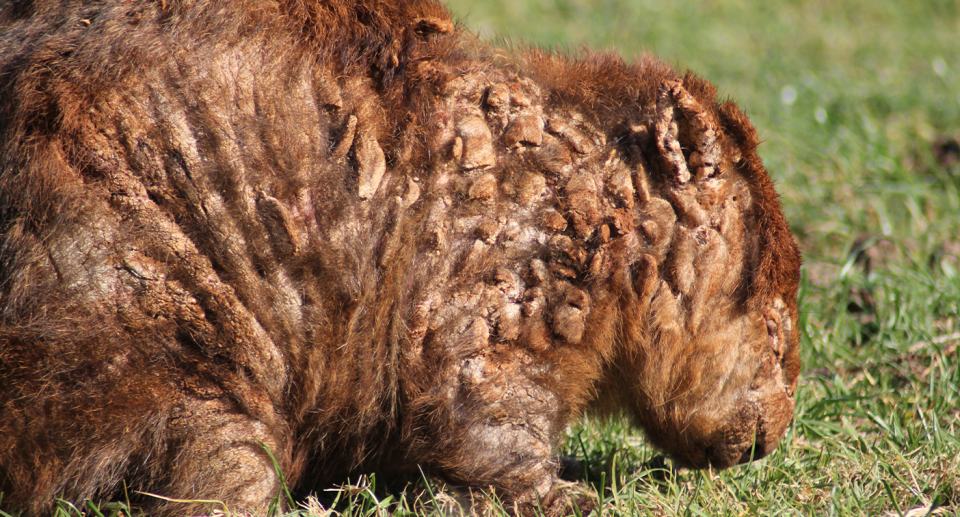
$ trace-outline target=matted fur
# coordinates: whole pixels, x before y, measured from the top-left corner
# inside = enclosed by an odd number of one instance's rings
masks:
[[[239,511],[262,512],[280,485],[264,446],[268,446],[292,486],[321,487],[352,472],[425,469],[458,484],[495,489],[513,501],[562,513],[567,499],[557,487],[557,442],[568,423],[586,411],[624,412],[682,466],[723,468],[772,451],[791,420],[798,369],[797,295],[800,258],[772,184],[758,157],[755,130],[733,103],[718,103],[713,87],[692,74],[679,74],[649,56],[630,63],[608,54],[561,55],[536,49],[501,53],[459,33],[445,9],[431,1],[355,0],[13,0],[0,5],[0,483],[5,507],[43,515],[58,496],[75,501],[143,491],[181,499],[220,499]],[[138,501],[157,514],[188,514],[205,508],[147,498]]]

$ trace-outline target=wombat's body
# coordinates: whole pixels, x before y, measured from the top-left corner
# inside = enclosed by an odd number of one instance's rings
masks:
[[[610,55],[570,59],[534,50],[506,60],[458,33],[445,10],[429,1],[259,0],[54,2],[23,0],[0,5],[0,483],[4,507],[44,514],[55,499],[106,498],[143,491],[181,499],[220,499],[236,510],[262,511],[280,487],[266,444],[292,486],[321,486],[349,472],[424,468],[465,486],[494,487],[520,505],[537,502],[559,513],[565,499],[556,488],[556,440],[570,420],[588,410],[629,413],[655,443],[684,465],[724,467],[772,451],[791,418],[798,367],[796,309],[800,257],[758,156],[754,131],[734,105],[718,105],[712,88],[694,75],[681,76],[650,58],[629,65]],[[148,498],[140,501],[161,513],[179,514],[203,509]]]

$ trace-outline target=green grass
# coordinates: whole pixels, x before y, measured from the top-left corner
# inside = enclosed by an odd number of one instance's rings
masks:
[[[587,422],[571,431],[566,452],[583,459],[587,484],[596,488],[604,515],[901,515],[918,506],[953,516],[960,513],[960,377],[957,348],[960,343],[960,165],[944,166],[936,162],[931,148],[939,136],[960,135],[960,3],[956,0],[809,0],[501,0],[453,0],[450,8],[482,36],[576,49],[583,45],[616,49],[627,57],[646,50],[702,74],[745,108],[766,141],[760,153],[779,186],[786,213],[805,253],[801,322],[803,366],[795,422],[775,456],[721,473],[652,469],[656,452],[647,447],[638,432],[620,423]],[[373,476],[319,496],[339,514],[351,516],[449,514],[458,495],[430,480],[395,481],[385,487]],[[91,508],[75,509],[64,503],[58,516],[97,515]],[[326,515],[321,505],[307,503],[296,515]],[[874,256],[869,268],[855,258],[863,251]],[[103,508],[102,513],[116,515],[118,508]]]

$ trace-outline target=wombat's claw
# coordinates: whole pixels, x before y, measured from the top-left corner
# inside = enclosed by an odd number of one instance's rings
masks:
[[[546,500],[542,500],[537,504],[527,503],[515,504],[513,513],[518,516],[529,517],[546,517],[587,516],[597,507],[595,494],[589,493],[573,493],[563,489],[556,489]]]

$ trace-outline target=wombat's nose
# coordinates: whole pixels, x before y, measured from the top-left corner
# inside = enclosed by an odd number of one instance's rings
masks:
[[[743,464],[763,458],[770,452],[776,449],[779,440],[775,435],[771,444],[761,422],[758,425],[753,446],[747,449],[741,456],[736,464]]]
[[[743,464],[748,463],[752,461],[761,459],[767,455],[766,449],[758,444],[744,452],[737,462],[737,464]]]

